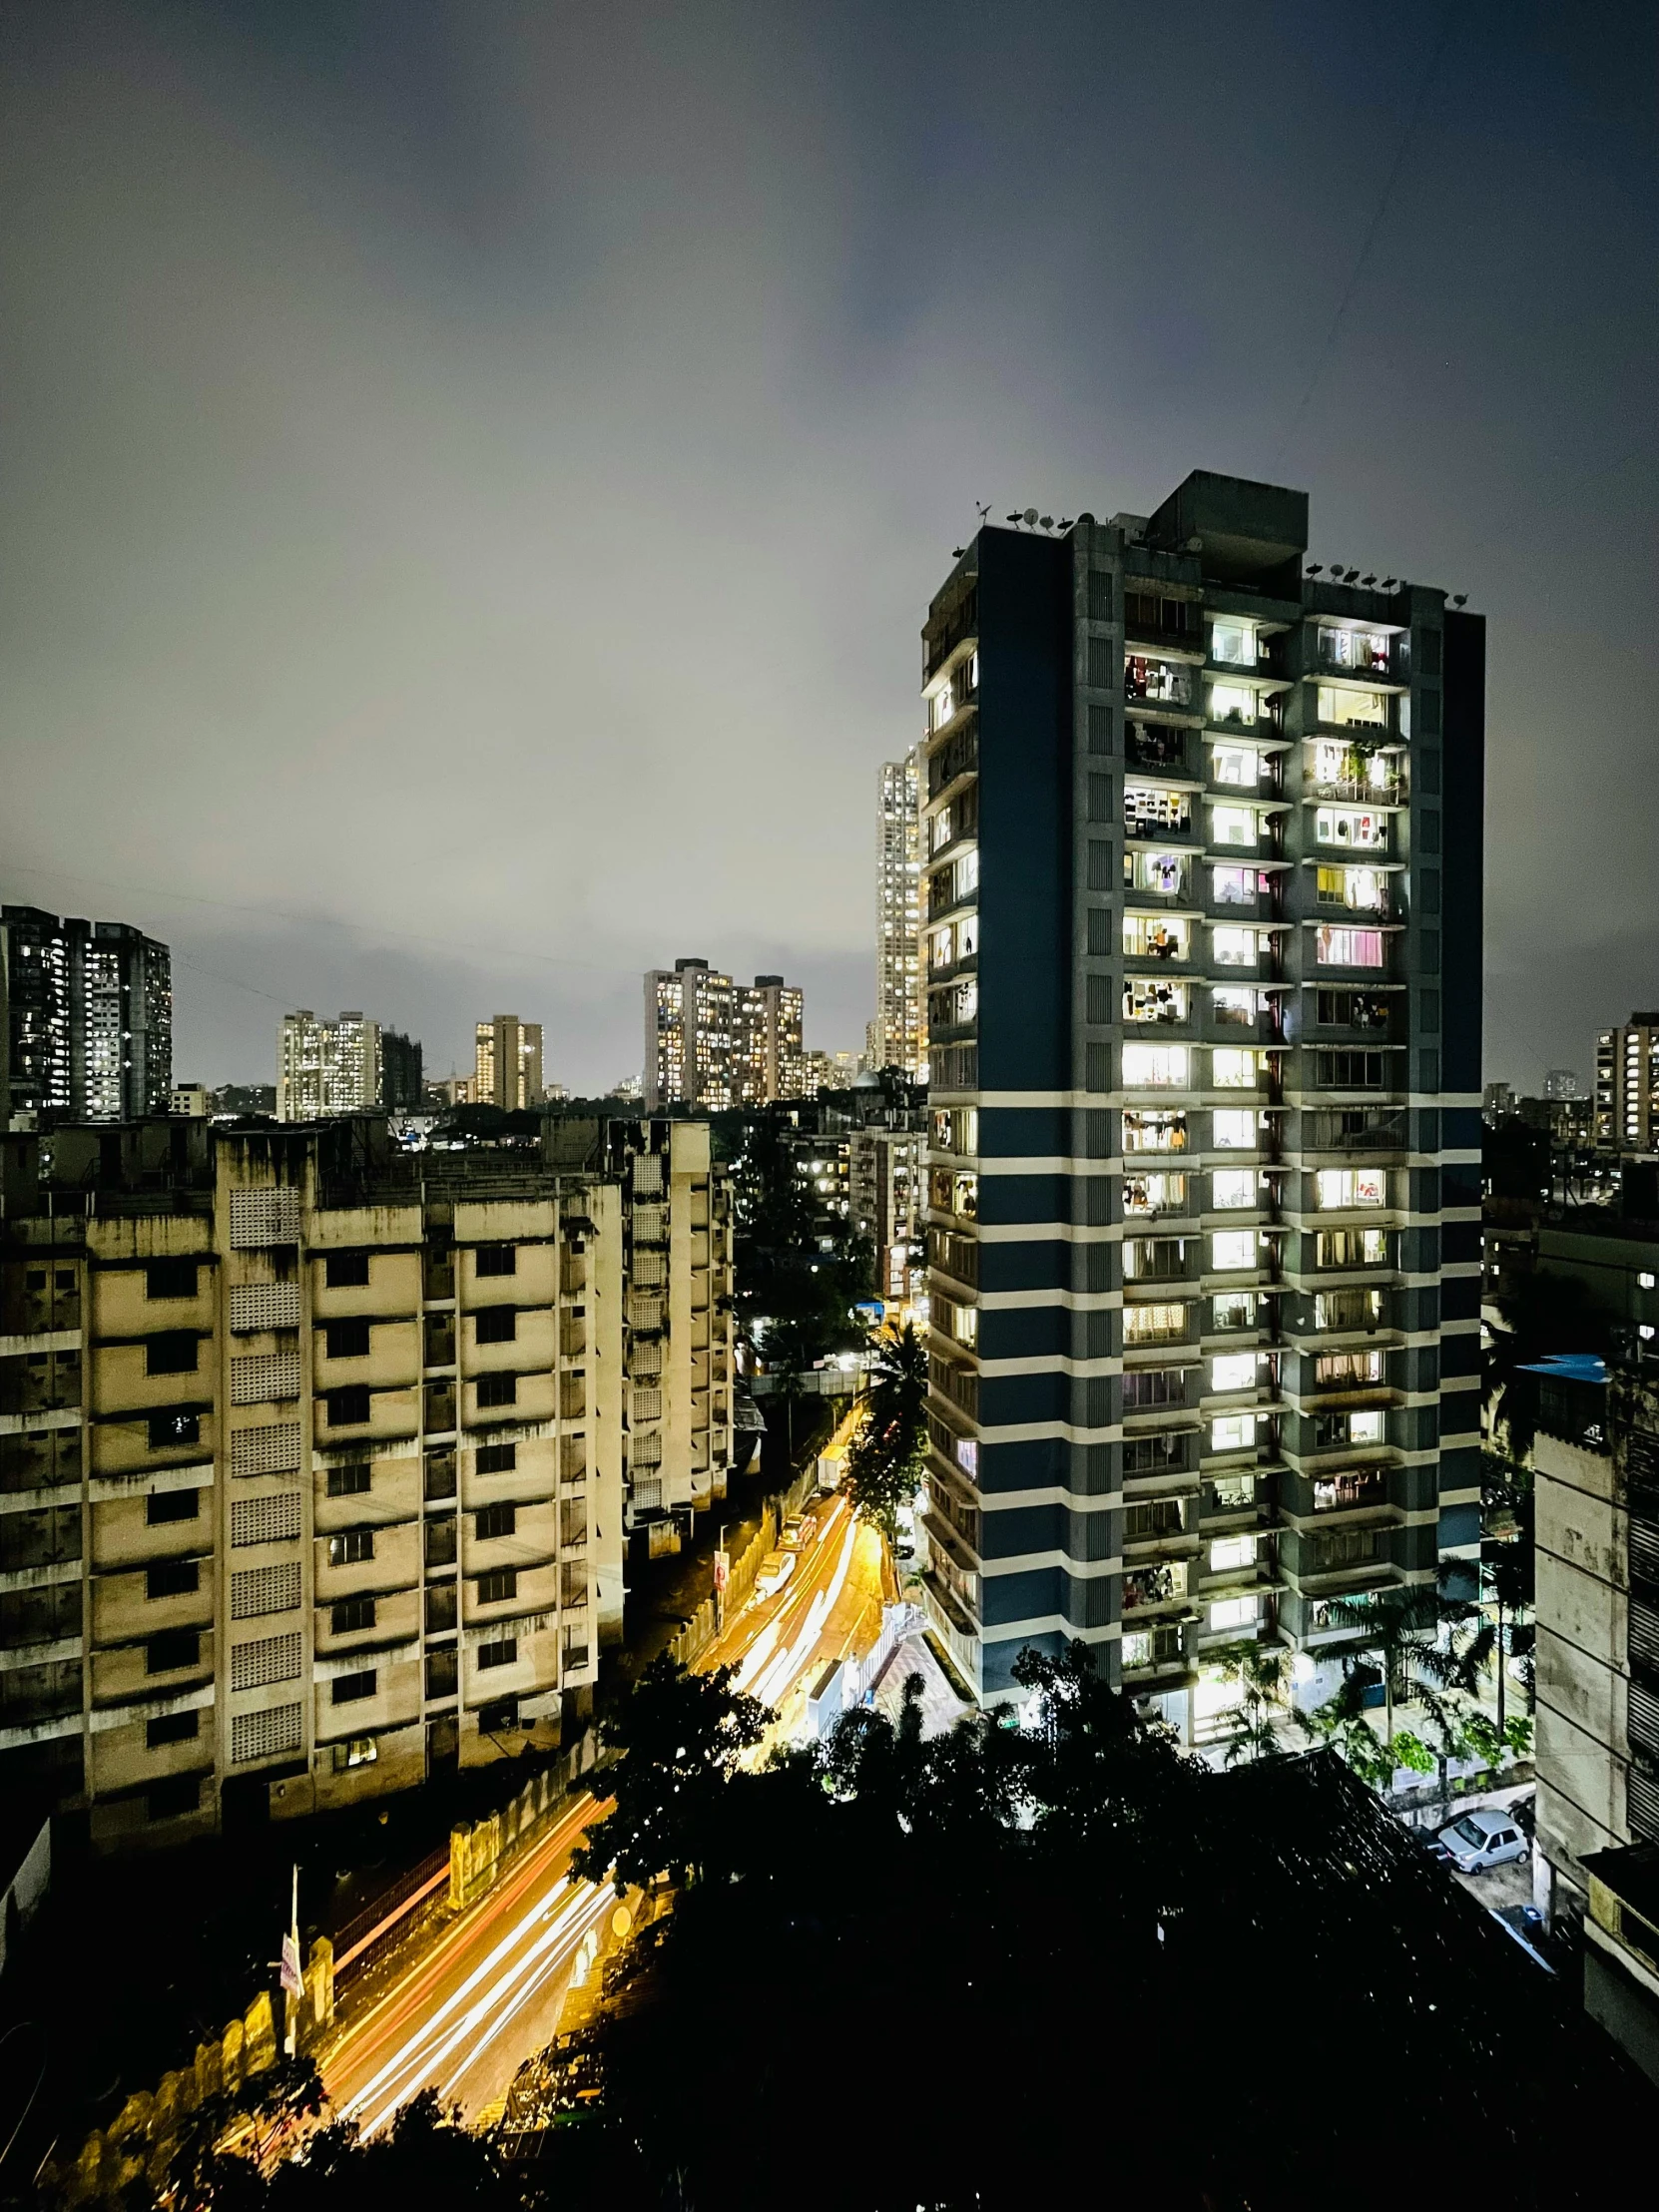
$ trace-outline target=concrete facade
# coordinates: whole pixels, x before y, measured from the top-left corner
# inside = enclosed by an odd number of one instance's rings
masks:
[[[1305,570],[1306,495],[1198,473],[1151,517],[1081,518],[1059,535],[983,529],[934,600],[923,633],[925,764],[922,919],[932,1081],[928,1203],[932,1381],[928,1600],[935,1625],[982,1696],[1004,1695],[1020,1647],[1094,1642],[1108,1671],[1185,1726],[1211,1649],[1260,1636],[1318,1653],[1352,1639],[1329,1613],[1333,1598],[1434,1577],[1440,1557],[1478,1549],[1480,921],[1484,625],[1424,585],[1368,587]]]
[[[95,1843],[166,1842],[240,1815],[286,1817],[411,1784],[440,1766],[497,1759],[501,1741],[553,1745],[592,1695],[600,1644],[622,1634],[625,1480],[650,1434],[662,1492],[693,1507],[723,1494],[730,1451],[730,1207],[700,1124],[625,1124],[613,1159],[597,1129],[574,1168],[506,1152],[398,1156],[375,1121],[257,1130],[184,1122],[58,1132],[49,1145],[9,1140],[0,1226],[0,1777],[87,1817]],[[643,1145],[662,1166],[663,1202],[624,1155]],[[643,1395],[645,1347],[655,1358],[656,1412]]]

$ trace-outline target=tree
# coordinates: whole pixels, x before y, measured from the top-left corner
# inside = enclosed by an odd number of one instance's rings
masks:
[[[734,1689],[735,1669],[728,1667],[694,1675],[666,1651],[646,1667],[632,1696],[601,1726],[604,1741],[623,1753],[612,1779],[613,1811],[591,1831],[571,1861],[577,1874],[601,1883],[610,1872],[619,1896],[631,1886],[648,1886],[665,1873],[677,1886],[699,1879],[720,1842],[727,1787],[743,1755],[764,1739],[773,1718],[762,1701]]]
[[[1535,1597],[1534,1491],[1530,1471],[1492,1452],[1482,1452],[1482,1594],[1496,1612],[1495,1661],[1497,1724],[1501,1733],[1506,1719],[1507,1661],[1511,1653],[1522,1660],[1529,1700],[1534,1690],[1533,1661],[1534,1633],[1529,1623],[1516,1617],[1531,1611]]]
[[[1226,1765],[1273,1756],[1282,1749],[1279,1718],[1285,1708],[1285,1690],[1293,1657],[1288,1647],[1247,1643],[1215,1655],[1226,1678],[1238,1682],[1242,1692],[1224,1754]]]
[[[1473,1608],[1463,1600],[1448,1597],[1426,1582],[1330,1602],[1331,1618],[1342,1625],[1363,1631],[1364,1646],[1379,1653],[1382,1666],[1385,1714],[1384,1749],[1392,1747],[1394,1732],[1394,1703],[1405,1666],[1414,1663],[1434,1681],[1449,1684],[1437,1639],[1449,1629],[1467,1624],[1475,1617]],[[1454,1666],[1467,1668],[1467,1653],[1460,1647]]]
[[[846,1488],[858,1515],[879,1528],[890,1543],[895,1540],[898,1511],[912,1500],[920,1483],[926,1443],[927,1353],[912,1324],[906,1321],[901,1328],[889,1328],[872,1340],[860,1424],[847,1452]]]

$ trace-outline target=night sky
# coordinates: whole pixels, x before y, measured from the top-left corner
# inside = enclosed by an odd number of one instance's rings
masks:
[[[140,922],[175,946],[176,1073],[213,1082],[270,1080],[282,1009],[357,1007],[423,1036],[429,1070],[469,1065],[472,1021],[505,1008],[546,1023],[548,1075],[594,1089],[640,1067],[640,970],[687,953],[805,983],[810,1044],[854,1048],[873,1004],[873,771],[919,733],[917,629],[980,500],[1056,513],[1148,511],[1195,465],[1307,487],[1315,558],[1441,584],[1489,616],[1486,1073],[1535,1086],[1547,1064],[1589,1070],[1594,1027],[1659,1000],[1655,772],[1656,8],[1595,6],[1068,5],[507,5],[488,0],[98,7],[44,0],[0,14],[0,888],[9,899]]]

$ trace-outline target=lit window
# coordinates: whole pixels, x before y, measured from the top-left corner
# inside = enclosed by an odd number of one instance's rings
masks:
[[[1381,1169],[1347,1170],[1320,1170],[1316,1177],[1318,1204],[1323,1209],[1347,1209],[1381,1207],[1386,1203],[1386,1173]]]
[[[1254,810],[1219,805],[1212,808],[1212,830],[1214,841],[1220,844],[1250,845],[1255,843],[1257,834],[1257,820]]]
[[[1220,1601],[1209,1606],[1209,1627],[1211,1631],[1235,1630],[1255,1626],[1258,1615],[1256,1598],[1241,1598]]]
[[[1258,1141],[1258,1117],[1253,1110],[1220,1109],[1212,1115],[1212,1142],[1216,1149],[1256,1149]]]
[[[1345,727],[1386,729],[1388,718],[1388,695],[1375,692],[1351,691],[1338,687],[1321,685],[1318,694],[1318,712],[1321,723]]]
[[[1211,1572],[1225,1572],[1254,1567],[1256,1560],[1256,1545],[1254,1536],[1244,1535],[1215,1539],[1209,1547],[1209,1568]]]
[[[1122,1081],[1125,1088],[1132,1089],[1151,1087],[1189,1087],[1190,1053],[1186,1046],[1125,1045],[1122,1050]]]
[[[1217,903],[1252,904],[1269,880],[1255,868],[1216,866],[1211,871],[1213,900]]]
[[[1123,1017],[1125,1021],[1137,1023],[1170,1023],[1184,1021],[1189,1013],[1188,986],[1184,981],[1168,982],[1160,977],[1127,977],[1123,987]]]
[[[1211,1422],[1210,1449],[1218,1453],[1254,1448],[1256,1437],[1256,1418],[1252,1413],[1220,1415]]]
[[[1211,1386],[1213,1391],[1222,1392],[1255,1388],[1257,1381],[1257,1355],[1251,1354],[1219,1356],[1211,1361]]]
[[[1213,1173],[1211,1186],[1212,1206],[1217,1210],[1224,1210],[1254,1207],[1258,1202],[1258,1185],[1256,1173],[1250,1170],[1218,1170]]]
[[[1257,696],[1254,689],[1239,685],[1215,684],[1209,688],[1208,718],[1212,724],[1252,725],[1257,717]]]
[[[1212,627],[1211,658],[1216,663],[1232,666],[1254,666],[1257,658],[1255,629],[1253,625],[1238,621],[1216,621]]]
[[[1316,810],[1316,838],[1322,843],[1365,849],[1383,849],[1386,843],[1386,816],[1372,810],[1323,807]]]
[[[1134,957],[1185,961],[1190,955],[1190,925],[1185,918],[1170,918],[1125,913],[1122,929],[1123,952]]]
[[[1216,963],[1224,965],[1255,966],[1258,954],[1257,934],[1254,930],[1217,926],[1212,930],[1212,946]]]
[[[1212,1085],[1217,1088],[1254,1088],[1258,1082],[1259,1054],[1250,1050],[1216,1047],[1211,1054]]]
[[[1152,1638],[1148,1631],[1126,1633],[1121,1637],[1122,1664],[1125,1669],[1139,1668],[1150,1663],[1152,1652]]]
[[[1653,1273],[1644,1272],[1638,1274],[1637,1280],[1639,1289],[1650,1290],[1655,1287],[1655,1277]]]
[[[1364,867],[1346,868],[1321,865],[1316,871],[1316,899],[1322,905],[1340,905],[1351,909],[1378,912],[1384,908],[1386,896],[1386,877],[1377,869]]]
[[[1255,1268],[1258,1263],[1258,1239],[1255,1231],[1217,1232],[1211,1239],[1213,1269],[1219,1272]]]
[[[1323,924],[1315,929],[1316,957],[1318,964],[1379,969],[1384,966],[1384,940],[1382,931],[1339,927]]]
[[[1383,1440],[1384,1428],[1384,1415],[1381,1408],[1353,1413],[1350,1417],[1350,1437],[1353,1442],[1380,1443]]]
[[[1212,775],[1214,782],[1231,787],[1256,788],[1260,777],[1260,757],[1255,751],[1237,747],[1217,746],[1213,752]]]

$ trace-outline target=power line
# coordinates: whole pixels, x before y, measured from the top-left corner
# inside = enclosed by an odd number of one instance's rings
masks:
[[[1332,355],[1347,312],[1389,204],[1450,34],[1454,7],[1448,3],[1442,20],[1439,35],[1418,89],[1379,203],[1334,315],[1323,346],[1297,410],[1274,457],[1273,466],[1277,472],[1303,420]]]

